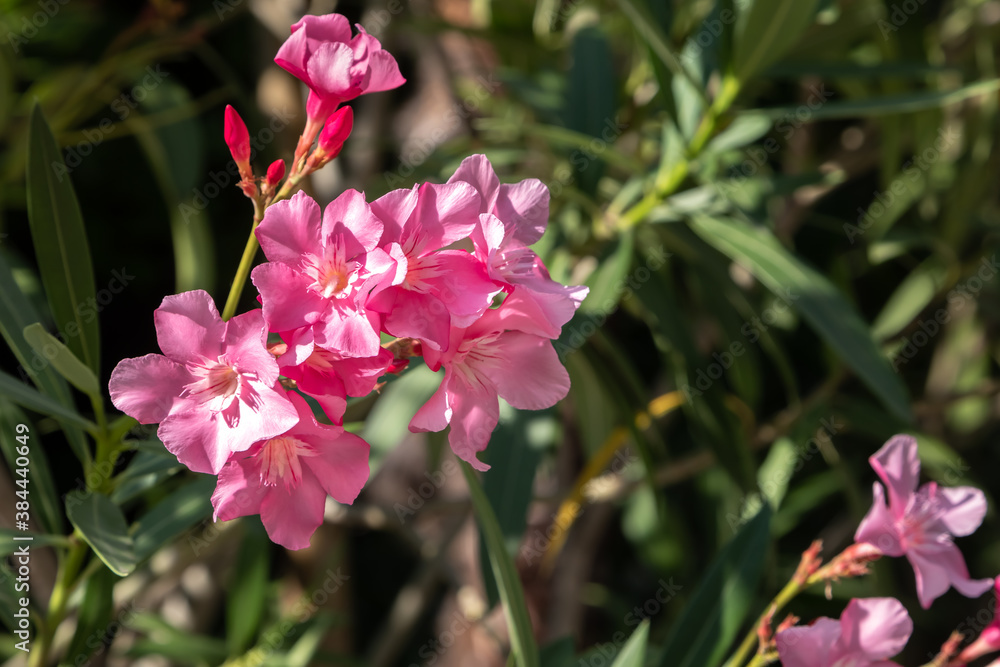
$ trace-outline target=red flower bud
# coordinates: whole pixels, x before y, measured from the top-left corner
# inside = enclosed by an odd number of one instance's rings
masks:
[[[273,188],[284,176],[285,172],[285,163],[281,158],[275,161],[268,167],[266,177],[266,185]]]
[[[225,113],[224,138],[237,165],[248,164],[251,150],[248,130],[243,120],[231,105],[227,105]]]
[[[332,159],[340,153],[344,143],[353,129],[353,109],[349,106],[345,106],[330,115],[319,137],[318,147],[326,159]]]

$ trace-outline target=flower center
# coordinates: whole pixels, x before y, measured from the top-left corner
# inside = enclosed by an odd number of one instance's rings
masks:
[[[236,367],[227,362],[221,355],[216,362],[206,361],[202,364],[189,367],[191,371],[198,379],[185,387],[186,392],[204,402],[218,398],[227,399],[239,392],[240,374]]]
[[[491,263],[495,272],[507,282],[512,282],[517,278],[530,278],[535,276],[537,255],[527,247],[516,247],[505,250],[498,250],[494,255]]]
[[[484,367],[504,363],[496,342],[501,333],[497,332],[476,338],[463,340],[459,345],[452,363],[455,370],[461,373],[470,384],[483,384],[488,382],[484,373]]]
[[[325,298],[344,298],[351,294],[354,284],[360,276],[362,264],[355,260],[347,261],[342,243],[338,241],[325,248],[321,256],[313,255],[308,255],[304,262],[304,273],[313,280],[312,290]]]
[[[287,435],[269,439],[257,456],[261,459],[260,479],[262,484],[266,486],[275,486],[282,481],[288,487],[298,486],[302,478],[302,468],[300,458],[315,456],[316,454],[309,445],[294,437]]]

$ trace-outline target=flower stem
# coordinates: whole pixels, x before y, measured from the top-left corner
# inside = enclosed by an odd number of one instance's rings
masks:
[[[724,667],[740,667],[758,642],[757,629],[765,615],[769,614],[773,616],[804,589],[807,584],[798,577],[793,577],[765,608],[765,612],[755,622],[732,657],[725,663]],[[761,664],[766,664],[758,660],[761,654],[757,654],[746,667],[756,667]]]
[[[59,576],[51,594],[48,612],[41,635],[35,648],[29,655],[29,667],[42,667],[47,664],[47,659],[54,635],[57,628],[65,616],[69,595],[76,582],[76,576],[89,549],[86,543],[77,536],[77,540],[64,559],[60,561]]]

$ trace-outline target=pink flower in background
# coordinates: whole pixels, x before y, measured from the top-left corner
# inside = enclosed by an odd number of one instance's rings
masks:
[[[210,296],[199,290],[166,297],[154,314],[158,343],[164,355],[153,354],[121,361],[113,371],[109,384],[113,405],[144,424],[159,423],[158,436],[180,462],[196,472],[218,474],[232,453],[246,450],[254,443],[286,431],[298,422],[298,415],[283,391],[275,387],[279,376],[278,364],[265,347],[266,330],[261,311],[253,310],[223,323]]]
[[[322,523],[327,494],[340,503],[351,504],[369,478],[369,445],[358,436],[346,432],[340,427],[317,424],[305,399],[291,391],[288,395],[300,418],[298,424],[286,432],[254,446],[245,457],[232,459],[222,470],[212,500],[215,520],[227,521],[242,516],[259,514],[271,540],[290,549],[300,549],[308,547],[312,535]]]
[[[568,373],[560,362],[550,340],[524,331],[535,325],[531,318],[504,303],[500,308],[488,310],[482,317],[468,328],[453,327],[446,353],[424,348],[424,357],[431,370],[446,369],[442,384],[428,402],[420,408],[410,423],[410,431],[440,431],[450,424],[449,442],[455,454],[481,471],[490,467],[478,460],[475,454],[485,449],[499,418],[499,395],[515,408],[534,410],[550,407],[566,396],[570,383]]]
[[[297,365],[310,356],[315,345],[345,357],[373,357],[380,352],[379,315],[365,308],[369,294],[384,280],[392,280],[397,265],[389,255],[376,247],[382,232],[382,224],[372,213],[362,193],[348,189],[321,212],[318,204],[303,192],[269,207],[256,232],[264,253],[270,261],[255,268],[250,276],[261,295],[264,317],[271,331],[281,333],[284,340],[295,340],[294,358]]]
[[[986,513],[986,501],[983,492],[972,487],[944,488],[932,482],[918,488],[920,466],[916,439],[910,436],[896,435],[868,460],[888,490],[889,500],[887,506],[882,485],[874,483],[874,504],[856,531],[855,541],[873,545],[886,555],[896,557],[905,555],[914,568],[918,595],[921,604],[925,609],[952,586],[967,597],[977,597],[987,591],[994,581],[990,579],[974,580],[970,578],[964,559],[951,537],[969,535],[979,527]]]
[[[350,25],[346,18],[338,13],[320,16],[307,15],[291,27],[291,35],[280,48],[274,60],[278,65],[304,82],[310,89],[307,107],[309,119],[320,126],[339,105],[363,94],[393,89],[405,83],[394,57],[382,49],[380,42],[358,25],[359,33],[352,37]]]
[[[851,599],[838,621],[823,616],[808,626],[797,626],[778,632],[775,639],[783,667],[898,667],[897,663],[887,660],[902,650],[912,633],[913,623],[902,604],[894,598]]]
[[[370,307],[386,315],[383,326],[388,333],[400,337],[418,338],[429,347],[440,350],[448,346],[450,326],[467,327],[485,312],[500,287],[490,279],[481,263],[469,251],[458,249],[441,249],[468,237],[478,223],[479,197],[475,189],[466,183],[438,184],[425,183],[412,189],[392,191],[372,203],[372,209],[385,226],[380,245],[397,259],[403,277],[401,283],[383,291],[371,300]]]
[[[280,354],[278,360],[282,375],[296,381],[298,389],[317,400],[330,420],[338,424],[342,423],[347,396],[360,397],[366,396],[374,390],[379,378],[385,374],[394,361],[393,353],[380,348],[378,355],[358,358],[343,357],[322,348],[315,348],[305,360],[297,363],[293,353],[284,352],[285,345],[272,347],[272,352]]]

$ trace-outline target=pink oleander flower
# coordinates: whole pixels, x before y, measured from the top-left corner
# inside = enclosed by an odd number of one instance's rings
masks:
[[[962,665],[994,652],[1000,651],[1000,614],[995,610],[1000,609],[1000,575],[994,579],[994,590],[996,602],[993,619],[974,641],[965,648],[955,660]]]
[[[295,358],[299,364],[311,354],[314,345],[345,357],[372,357],[380,353],[380,316],[365,307],[369,294],[385,280],[392,280],[397,265],[388,254],[376,247],[382,234],[382,224],[373,213],[360,192],[348,189],[321,212],[318,204],[303,192],[269,207],[256,231],[257,238],[269,262],[256,267],[250,277],[260,292],[264,317],[271,331],[282,334],[283,340],[295,339]]]
[[[385,314],[383,329],[394,336],[418,338],[429,348],[440,350],[447,348],[451,326],[468,327],[485,312],[501,287],[488,278],[484,267],[473,254],[461,249],[442,249],[468,237],[478,223],[479,197],[474,188],[466,183],[438,184],[425,183],[408,190],[393,190],[372,203],[372,210],[384,223],[384,232],[380,243],[398,262],[402,279],[400,283],[381,292],[368,303],[371,308]]]
[[[566,286],[552,280],[542,260],[528,246],[539,239],[547,226],[549,207],[549,190],[538,179],[528,179],[515,184],[500,184],[491,164],[485,155],[473,155],[464,160],[449,182],[468,182],[481,194],[480,223],[472,234],[477,256],[486,268],[491,279],[503,285],[507,298],[521,310],[531,314],[538,328],[531,332],[558,339],[563,325],[569,321],[590,290],[583,286]]]
[[[307,15],[291,27],[291,35],[280,48],[275,58],[278,65],[304,82],[310,89],[307,110],[310,121],[318,128],[338,106],[363,94],[393,89],[405,83],[394,57],[382,49],[380,42],[358,25],[359,33],[352,37],[350,25],[347,18],[337,13],[321,16]]]
[[[986,513],[986,500],[982,491],[972,487],[939,488],[933,481],[918,488],[920,466],[916,439],[910,436],[896,435],[868,460],[888,490],[889,501],[887,506],[882,485],[874,483],[874,504],[856,531],[855,541],[873,545],[885,555],[895,557],[906,555],[915,572],[918,597],[923,608],[929,608],[932,602],[952,586],[967,597],[977,597],[987,591],[994,582],[990,579],[974,580],[970,578],[963,556],[952,540],[953,536],[967,536],[978,528]]]
[[[153,314],[158,342],[163,355],[153,354],[121,361],[113,371],[109,384],[111,398],[115,407],[144,424],[159,423],[158,435],[166,447],[183,464],[195,472],[217,474],[233,452],[245,451],[256,442],[284,433],[298,421],[298,414],[277,383],[279,376],[278,364],[265,347],[267,330],[260,310],[253,310],[223,323],[210,296],[205,291],[198,290],[166,297]]]
[[[535,410],[550,407],[567,395],[570,384],[568,373],[559,360],[550,340],[524,331],[535,325],[531,318],[504,303],[499,308],[489,310],[468,328],[452,327],[450,342],[444,353],[424,347],[423,354],[428,366],[436,372],[443,365],[446,372],[441,385],[428,402],[418,410],[408,426],[412,432],[440,431],[450,424],[449,442],[455,454],[480,471],[491,467],[477,459],[476,453],[485,450],[499,417],[499,395],[515,408]]]
[[[374,390],[380,377],[386,373],[394,361],[393,354],[382,347],[376,356],[358,358],[344,357],[316,346],[310,355],[302,361],[295,358],[296,345],[293,340],[290,353],[289,346],[282,344],[272,347],[272,353],[279,354],[278,361],[282,375],[296,381],[298,389],[316,399],[329,419],[336,424],[341,424],[345,413],[347,396],[358,397],[366,396]]]
[[[839,620],[821,617],[808,626],[795,626],[777,633],[775,639],[782,667],[898,667],[897,663],[887,660],[902,650],[912,633],[913,623],[902,604],[894,598],[851,599]]]
[[[322,523],[327,494],[343,504],[352,504],[369,477],[369,445],[358,436],[345,432],[342,427],[317,424],[305,399],[290,391],[288,397],[298,413],[299,421],[293,428],[257,444],[243,456],[235,456],[220,472],[217,487],[212,497],[215,520],[231,520],[241,516],[259,514],[271,540],[289,549],[300,549],[308,547],[312,535]]]

